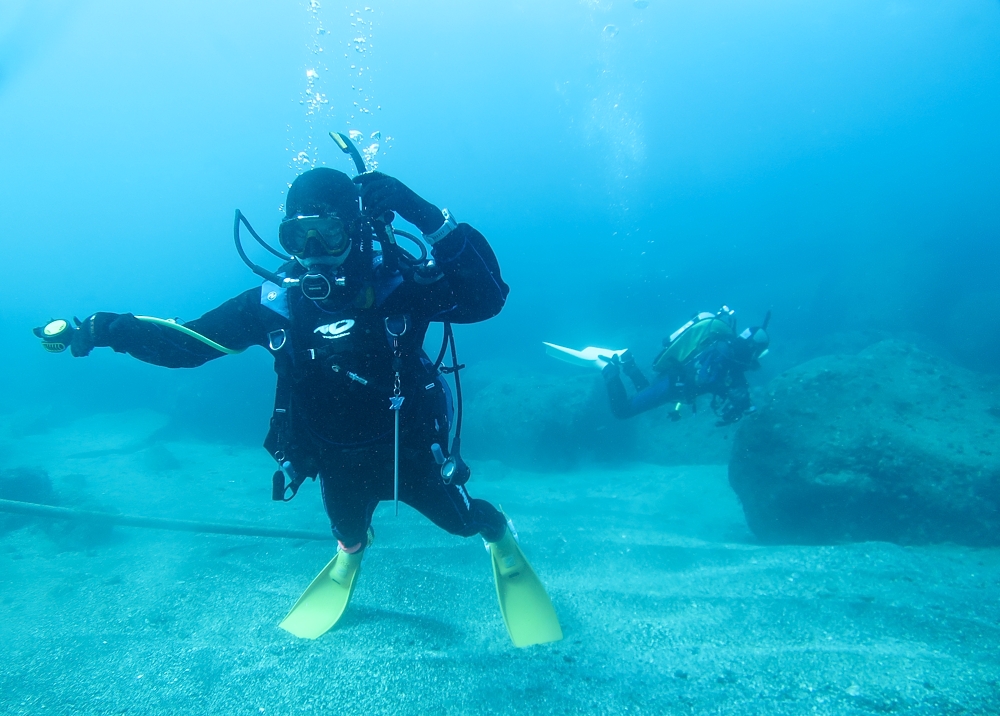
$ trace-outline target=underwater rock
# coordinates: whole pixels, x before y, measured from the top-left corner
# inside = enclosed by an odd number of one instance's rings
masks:
[[[729,482],[740,498],[749,527],[763,542],[815,544],[875,540],[909,544],[953,542],[971,545],[1000,545],[1000,385],[995,377],[970,372],[898,341],[882,341],[854,355],[827,356],[810,361],[779,375],[768,386],[769,399],[737,429],[729,469]]]
[[[141,453],[142,466],[149,471],[155,473],[177,470],[182,467],[182,463],[167,447],[160,443],[156,443],[145,449]]]
[[[51,479],[46,471],[41,469],[21,467],[17,468],[0,470],[0,499],[12,500],[57,506],[58,502]]]
[[[51,479],[45,470],[21,467],[17,468],[0,470],[0,499],[51,505],[58,505],[59,501],[53,486]],[[8,532],[31,523],[32,518],[19,515],[0,513],[0,533]]]
[[[628,420],[619,420],[612,415],[603,382],[598,373],[570,369],[563,373],[526,374],[509,372],[497,367],[484,372],[491,377],[487,383],[472,387],[466,396],[463,435],[463,452],[466,458],[497,460],[510,466],[537,471],[570,469],[581,464],[640,462],[667,465],[698,464],[725,464],[729,459],[731,429],[715,428],[715,416],[707,408],[676,422],[670,420],[667,408],[662,407]]]

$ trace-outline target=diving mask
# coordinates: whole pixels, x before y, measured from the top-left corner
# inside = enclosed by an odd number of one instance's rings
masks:
[[[343,256],[349,249],[351,245],[350,237],[342,221],[336,216],[308,215],[310,216],[297,216],[286,219],[279,224],[278,235],[280,245],[290,254],[298,258],[303,257],[313,241],[319,244],[325,254],[334,257]]]
[[[768,353],[769,345],[769,337],[763,327],[752,327],[745,330],[738,336],[745,341],[751,355],[755,359],[761,358]]]

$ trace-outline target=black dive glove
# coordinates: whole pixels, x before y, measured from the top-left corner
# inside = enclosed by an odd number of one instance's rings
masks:
[[[740,387],[732,390],[729,394],[722,398],[718,396],[713,396],[713,407],[719,419],[716,423],[717,427],[727,426],[737,422],[746,415],[754,411],[748,389]]]
[[[96,347],[106,347],[110,345],[109,332],[111,324],[120,318],[120,314],[105,312],[97,312],[81,322],[77,320],[77,329],[74,334],[70,346],[71,353],[75,357],[85,357]]]
[[[390,211],[398,213],[402,218],[416,226],[424,234],[430,234],[441,228],[445,220],[441,210],[421,197],[396,178],[379,172],[371,172],[354,177],[353,181],[358,184],[362,202],[363,211],[367,216],[380,217]]]

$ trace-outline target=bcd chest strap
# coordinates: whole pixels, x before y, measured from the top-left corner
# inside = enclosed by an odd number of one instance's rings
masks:
[[[264,445],[279,467],[272,475],[272,500],[287,502],[294,498],[306,478],[315,479],[317,471],[315,463],[316,456],[304,451],[294,427],[293,410],[293,388],[297,364],[323,359],[325,351],[318,349],[297,350],[289,327],[272,331],[268,336],[268,346],[274,357],[277,376],[274,406],[270,422],[270,428]],[[403,401],[400,382],[405,352],[403,337],[409,338],[411,319],[408,314],[392,314],[383,319],[385,338],[392,350],[391,369],[394,375],[392,407],[396,426],[396,494],[398,500],[398,464],[399,414]],[[367,386],[368,380],[347,370],[345,375],[351,380]]]

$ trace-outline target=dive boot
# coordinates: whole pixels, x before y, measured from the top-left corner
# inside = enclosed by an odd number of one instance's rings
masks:
[[[520,549],[510,529],[507,529],[500,541],[488,543],[491,556],[500,610],[511,639],[515,646],[522,647],[561,640],[563,636],[555,611],[545,589]]]
[[[356,582],[365,549],[361,548],[352,554],[340,549],[306,589],[279,626],[299,638],[315,639],[329,630],[339,621],[346,609]]]

